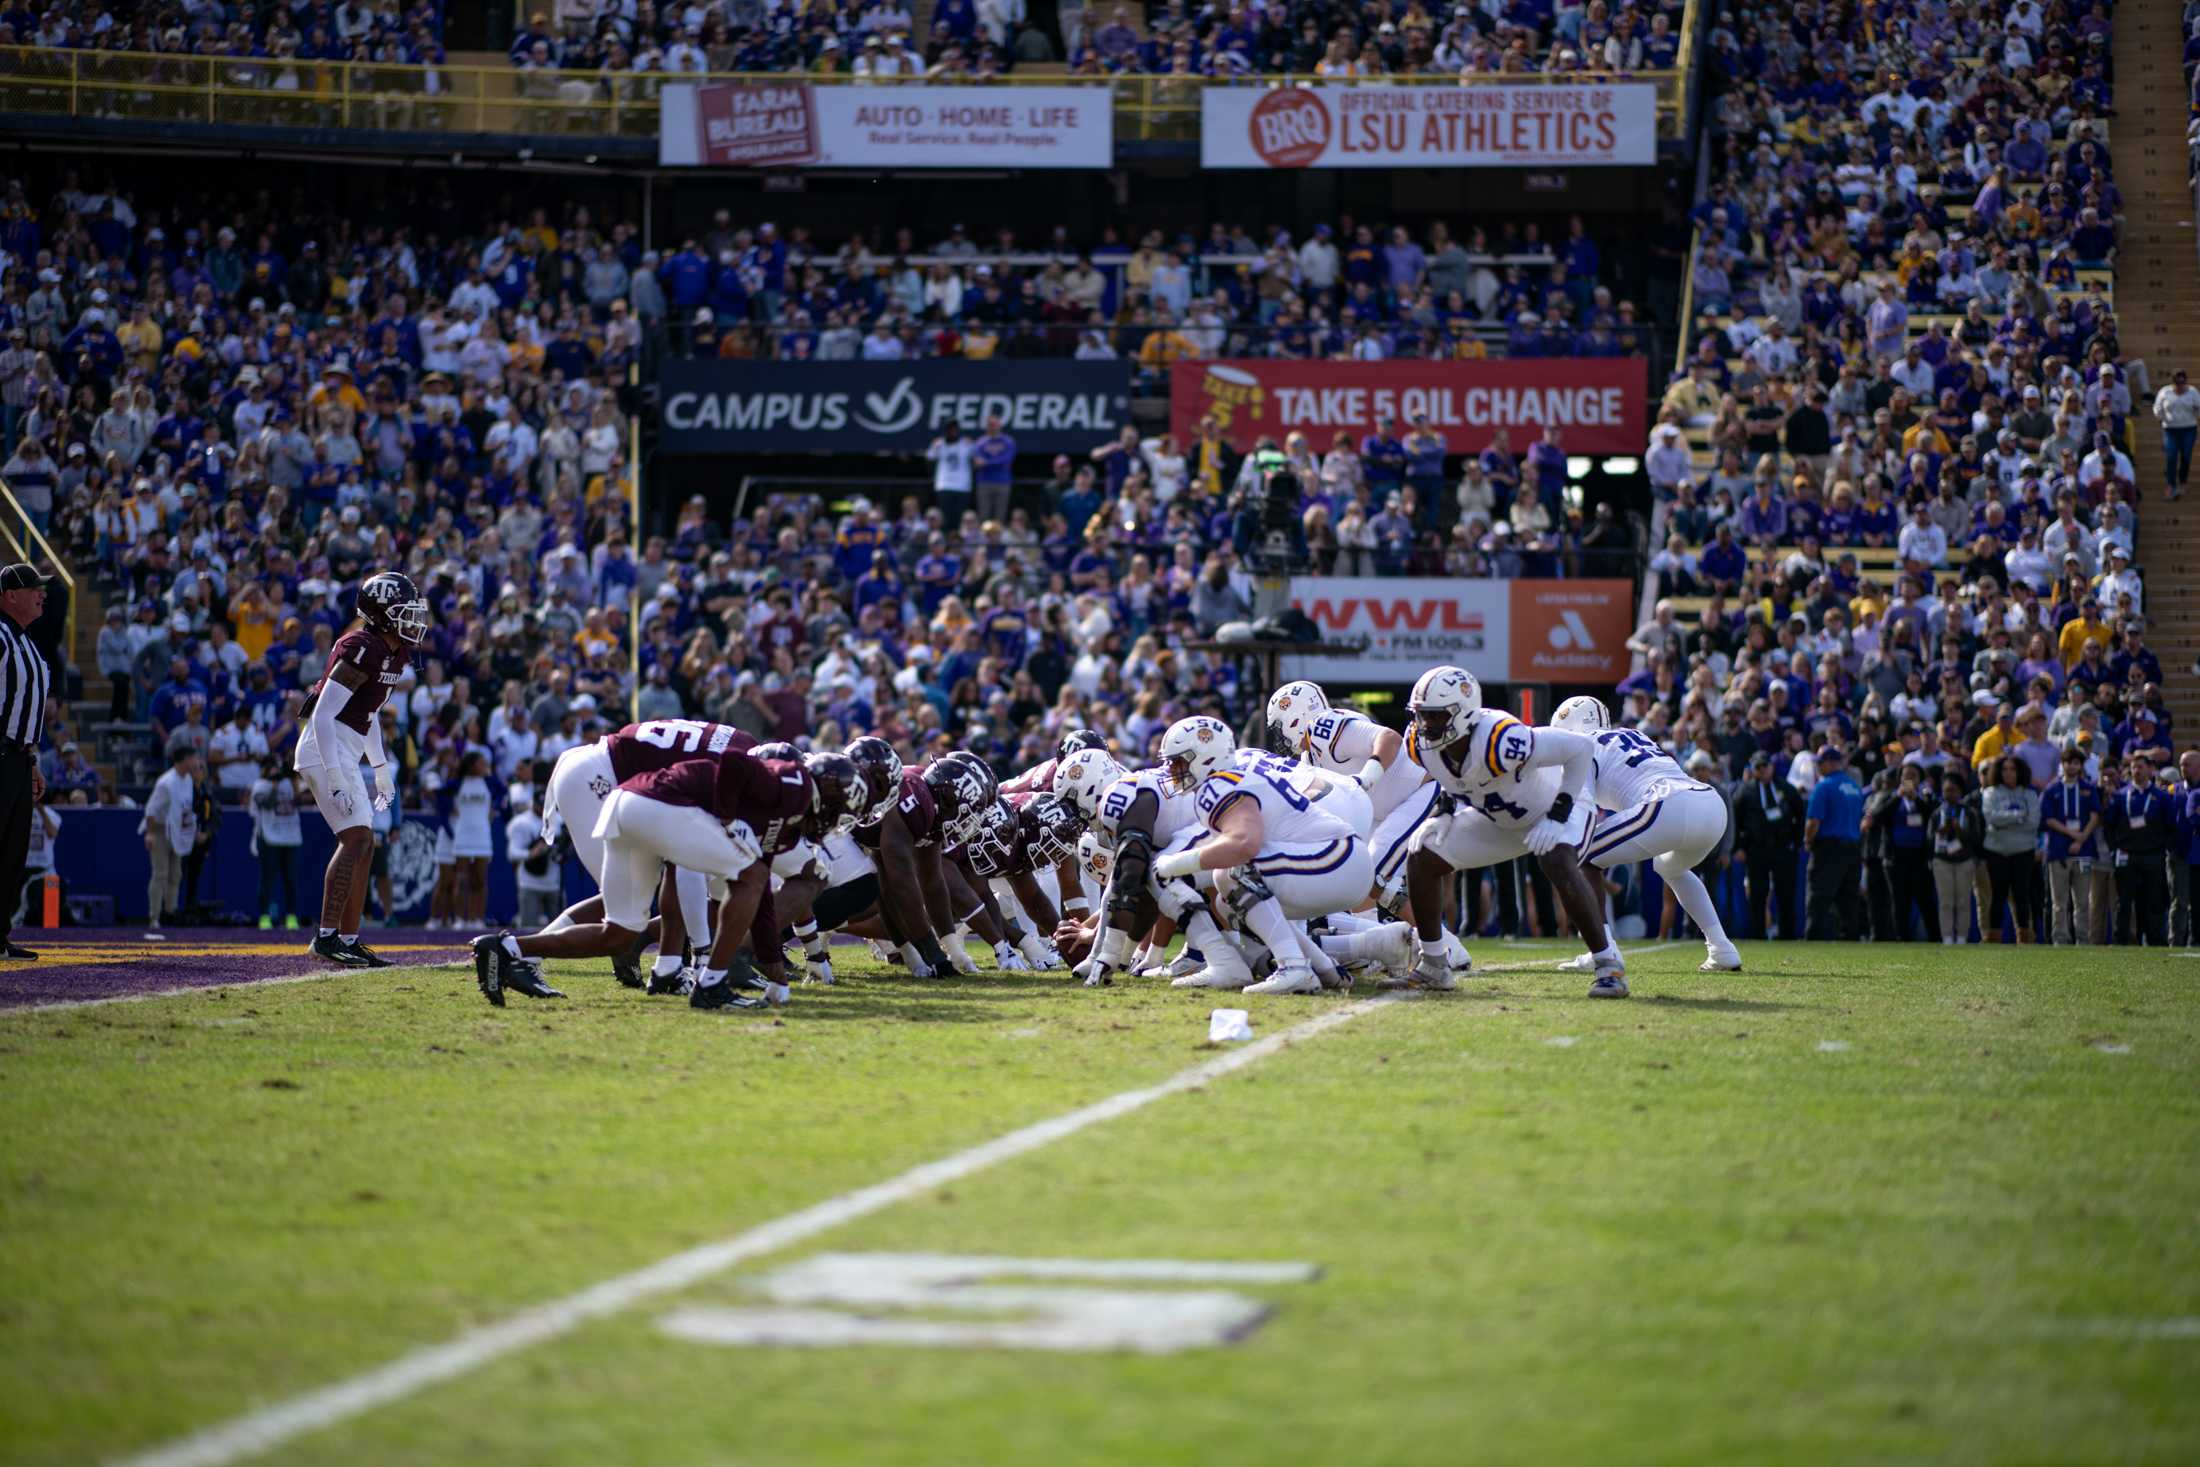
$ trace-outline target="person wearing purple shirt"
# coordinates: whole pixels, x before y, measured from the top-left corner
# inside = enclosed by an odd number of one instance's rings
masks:
[[[1547,425],[1541,439],[1530,447],[1526,456],[1526,470],[1532,475],[1539,496],[1551,513],[1554,523],[1558,523],[1564,513],[1563,492],[1568,480],[1567,457],[1560,443],[1560,431],[1556,425]]]
[[[1500,428],[1494,431],[1491,443],[1478,456],[1485,478],[1490,482],[1497,509],[1506,511],[1519,488],[1520,476],[1518,461],[1511,451],[1507,430]]]
[[[1417,243],[1413,242],[1404,226],[1393,227],[1390,241],[1382,250],[1387,289],[1394,298],[1409,295],[1418,289],[1426,273],[1427,261],[1425,253]]]
[[[1738,534],[1746,542],[1757,545],[1777,545],[1785,538],[1788,527],[1788,517],[1785,503],[1775,494],[1770,480],[1759,480],[1754,493],[1742,503],[1736,517]]]
[[[986,433],[973,444],[972,462],[976,511],[980,521],[996,520],[1005,523],[1008,518],[1013,462],[1017,452],[1016,440],[1004,431],[1002,420],[997,416],[989,416],[985,423]]]
[[[1385,417],[1378,420],[1376,432],[1365,437],[1360,445],[1363,469],[1369,489],[1378,495],[1403,485],[1407,464],[1407,453],[1398,435],[1396,418]]]
[[[1747,569],[1746,552],[1733,540],[1733,526],[1726,521],[1717,526],[1712,543],[1705,547],[1698,559],[1699,571],[1705,579],[1724,589],[1738,589]]]
[[[1126,64],[1138,49],[1139,32],[1128,24],[1128,10],[1122,6],[1117,6],[1112,13],[1109,23],[1093,34],[1090,44],[1093,50],[1111,64]]]
[[[1866,326],[1871,351],[1876,357],[1892,357],[1901,354],[1906,338],[1909,310],[1897,293],[1893,280],[1883,280],[1877,297],[1866,313]]]

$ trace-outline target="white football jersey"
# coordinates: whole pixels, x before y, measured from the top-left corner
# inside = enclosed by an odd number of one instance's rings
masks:
[[[1632,729],[1611,729],[1594,734],[1594,790],[1576,792],[1577,798],[1590,797],[1598,807],[1610,811],[1627,810],[1680,789],[1710,788],[1688,774],[1678,761],[1650,738]]]
[[[1152,832],[1155,850],[1162,850],[1183,830],[1196,822],[1198,817],[1190,794],[1170,794],[1166,787],[1166,771],[1158,767],[1128,774],[1105,788],[1101,794],[1092,827],[1110,850],[1117,842],[1121,821],[1140,791],[1151,790],[1160,801]]]
[[[1239,750],[1228,767],[1216,771],[1194,792],[1199,820],[1211,831],[1222,811],[1241,798],[1253,798],[1261,808],[1264,846],[1332,841],[1357,834],[1349,823],[1321,809],[1319,802],[1330,793],[1323,774],[1258,749]]]
[[[1317,768],[1352,777],[1374,756],[1375,742],[1383,727],[1366,715],[1351,709],[1330,709],[1311,724],[1306,760]],[[1402,751],[1368,792],[1375,820],[1379,823],[1428,780],[1428,772]]]
[[[1442,751],[1423,747],[1415,730],[1407,734],[1406,753],[1435,779],[1441,789],[1508,828],[1522,828],[1543,819],[1559,793],[1560,769],[1553,767],[1531,770],[1526,767],[1535,747],[1535,730],[1502,710],[1485,708],[1465,716],[1468,734]]]

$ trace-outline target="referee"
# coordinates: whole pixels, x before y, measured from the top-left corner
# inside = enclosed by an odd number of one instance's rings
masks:
[[[21,891],[33,813],[45,791],[36,756],[43,732],[52,668],[27,631],[45,609],[47,579],[26,562],[0,568],[0,666],[0,893]],[[12,902],[0,903],[0,959],[35,959],[38,954],[13,942],[8,927]]]

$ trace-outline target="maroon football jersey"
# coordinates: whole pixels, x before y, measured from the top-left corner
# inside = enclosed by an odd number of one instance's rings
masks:
[[[374,719],[409,664],[409,652],[401,647],[394,648],[374,631],[361,628],[345,632],[333,643],[329,665],[308,696],[308,707],[316,702],[329,680],[328,674],[339,662],[350,662],[366,674],[364,684],[351,690],[349,700],[336,716],[337,722],[363,736],[370,732]]]
[[[905,767],[902,773],[902,795],[897,807],[917,847],[933,845],[937,820],[936,803],[917,769]],[[855,833],[857,842],[873,852],[878,849],[881,823],[858,828]]]
[[[621,782],[622,789],[668,804],[704,808],[722,823],[744,822],[754,832],[767,858],[789,850],[801,836],[801,828],[814,803],[814,788],[808,773],[799,763],[757,759],[745,753],[730,750],[715,758],[697,756],[660,769],[643,772]]]
[[[731,726],[694,720],[679,719],[630,724],[607,736],[604,743],[616,778],[621,784],[639,774],[671,768],[681,762],[703,756],[714,757],[728,750],[745,751],[757,742],[751,735]]]

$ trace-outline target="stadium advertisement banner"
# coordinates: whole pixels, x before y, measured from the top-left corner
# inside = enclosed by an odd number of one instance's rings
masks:
[[[1203,167],[1214,169],[1651,166],[1657,157],[1655,85],[1644,83],[1554,85],[1207,87],[1202,94],[1201,145]]]
[[[1214,416],[1231,446],[1246,452],[1264,435],[1281,444],[1290,431],[1304,431],[1317,454],[1327,451],[1338,431],[1364,438],[1385,416],[1397,419],[1401,433],[1424,413],[1455,454],[1488,447],[1497,428],[1507,429],[1514,451],[1524,451],[1546,424],[1558,424],[1567,450],[1585,453],[1640,453],[1645,437],[1646,362],[1640,358],[1545,358],[1524,360],[1343,362],[1249,359],[1180,363],[1171,368],[1171,427],[1182,443],[1192,443],[1204,418]]]
[[[1109,90],[1089,87],[881,87],[818,85],[790,79],[786,82],[672,84],[663,88],[660,110],[661,165],[748,168],[811,167],[1105,169],[1113,163],[1113,115]]]
[[[950,422],[974,436],[982,433],[988,417],[999,417],[1021,452],[1083,451],[1116,436],[1129,416],[1129,368],[1127,363],[1056,360],[785,363],[711,359],[666,362],[661,376],[660,443],[668,453],[693,454],[748,451],[846,452],[923,451]]]
[[[1358,657],[1330,657],[1317,650],[1282,657],[1282,676],[1364,684],[1411,683],[1434,665],[1461,666],[1485,682],[1616,683],[1629,669],[1625,642],[1631,630],[1631,584],[1624,580],[1555,580],[1525,581],[1299,576],[1291,580],[1292,603],[1321,628],[1325,642],[1359,648]]]

